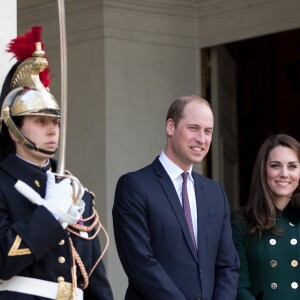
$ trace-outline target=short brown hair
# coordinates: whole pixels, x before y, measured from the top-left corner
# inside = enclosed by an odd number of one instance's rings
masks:
[[[187,104],[193,101],[198,101],[207,104],[210,108],[210,103],[206,100],[198,96],[194,95],[189,95],[187,96],[182,96],[174,100],[171,104],[168,110],[166,118],[166,122],[170,119],[174,120],[175,129],[182,118],[184,109]]]

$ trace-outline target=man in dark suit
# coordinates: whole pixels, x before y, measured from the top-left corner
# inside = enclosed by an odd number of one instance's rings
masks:
[[[113,216],[115,239],[120,259],[129,280],[129,285],[124,299],[129,300],[234,300],[236,295],[239,265],[239,260],[232,240],[228,202],[223,188],[220,184],[192,171],[193,164],[201,162],[207,153],[211,144],[213,129],[213,116],[209,103],[200,97],[192,95],[181,97],[173,102],[169,108],[166,120],[166,133],[167,139],[165,148],[152,164],[140,170],[123,175],[119,180],[116,189]],[[182,180],[187,177],[186,183]]]

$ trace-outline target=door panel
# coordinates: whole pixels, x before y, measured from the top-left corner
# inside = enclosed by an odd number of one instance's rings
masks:
[[[215,120],[212,147],[212,174],[213,178],[223,184],[225,188],[232,210],[238,208],[239,202],[239,178],[238,161],[239,157],[238,152],[238,139],[237,116],[236,81],[236,68],[235,63],[223,45],[211,49],[211,91],[212,93],[211,102]]]

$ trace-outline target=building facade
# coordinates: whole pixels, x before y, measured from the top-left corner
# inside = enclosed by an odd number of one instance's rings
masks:
[[[212,104],[217,120],[213,155],[211,160],[213,178],[225,182],[224,170],[229,168],[226,159],[226,151],[227,129],[222,129],[222,117],[224,109],[221,103],[224,89],[218,92],[219,75],[205,75],[204,69],[205,57],[203,49],[210,49],[213,70],[220,70],[222,63],[228,59],[221,49],[223,44],[300,28],[300,2],[296,0],[277,1],[273,0],[239,0],[163,0],[91,0],[87,1],[67,0],[66,11],[68,46],[68,119],[67,154],[66,168],[79,177],[84,185],[96,193],[96,202],[102,221],[110,236],[110,246],[105,259],[108,276],[113,288],[115,299],[122,299],[128,282],[119,261],[114,242],[111,213],[116,182],[120,175],[126,172],[137,169],[152,161],[164,146],[165,138],[164,126],[166,110],[172,100],[181,95],[192,94],[205,95],[203,80],[210,81]],[[17,33],[24,33],[30,26],[43,25],[43,36],[53,76],[51,90],[58,100],[60,96],[60,56],[58,10],[56,0],[2,0],[5,4],[0,13],[0,41],[1,49]],[[0,73],[2,81],[10,66],[6,55],[2,49],[0,53],[1,68]],[[233,177],[238,177],[235,149],[229,149],[227,153],[233,153],[230,161]],[[233,109],[228,114],[231,123],[233,141],[236,125],[234,119],[237,112]],[[233,198],[238,198],[238,190],[231,192]],[[232,200],[232,206],[238,206],[237,200]],[[196,166],[203,173],[203,166]],[[228,71],[228,64],[224,63],[224,68]]]

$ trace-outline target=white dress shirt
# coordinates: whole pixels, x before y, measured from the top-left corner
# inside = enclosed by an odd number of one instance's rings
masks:
[[[183,181],[182,174],[184,171],[174,163],[165,155],[163,151],[162,151],[159,157],[159,159],[161,163],[171,179],[173,183],[178,196],[179,200],[182,206],[182,185]],[[194,181],[192,175],[192,167],[188,171],[189,175],[187,179],[187,186],[190,205],[193,227],[195,236],[196,246],[198,246],[197,235],[197,206],[194,185]]]

